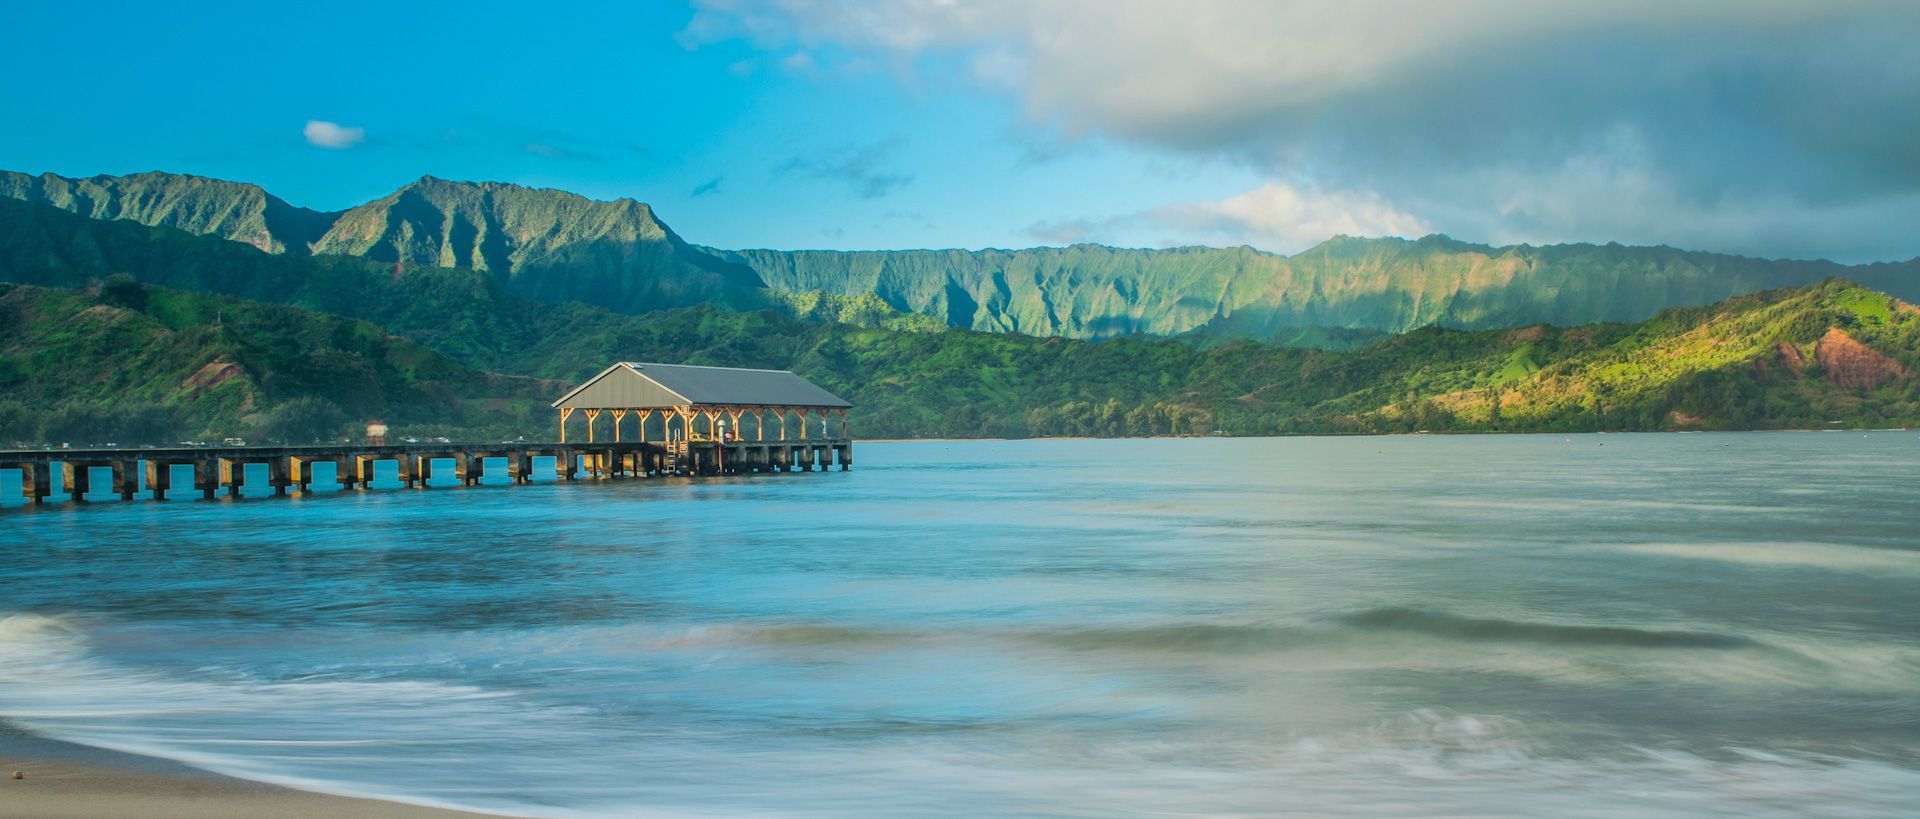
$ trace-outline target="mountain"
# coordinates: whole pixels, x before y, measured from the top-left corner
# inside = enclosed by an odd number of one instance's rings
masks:
[[[1133,334],[1249,338],[1301,345],[1348,348],[1427,325],[1477,329],[1547,323],[1559,325],[1644,320],[1665,307],[1699,305],[1754,291],[1845,277],[1920,300],[1920,261],[1851,267],[1823,261],[1774,261],[1656,247],[1625,247],[1618,244],[1491,247],[1433,235],[1419,240],[1338,237],[1288,257],[1247,248],[1118,249],[1092,244],[1020,250],[796,251],[712,251],[754,268],[769,287],[781,290],[876,294],[895,309],[939,317],[954,327],[1091,339]]]
[[[459,268],[419,268],[394,278],[383,264],[352,257],[275,255],[230,241],[128,222],[92,220],[43,206],[0,200],[0,280],[17,282],[0,301],[0,441],[77,440],[90,429],[119,440],[237,432],[261,440],[344,433],[373,416],[393,422],[397,432],[483,439],[518,434],[545,438],[550,422],[542,403],[611,361],[638,359],[793,369],[856,402],[858,431],[865,436],[980,436],[1511,430],[1609,430],[1910,425],[1920,420],[1920,308],[1843,280],[1738,297],[1706,307],[1670,309],[1639,323],[1472,331],[1425,327],[1356,352],[1279,348],[1243,341],[1206,346],[1142,337],[1089,341],[933,328],[898,315],[858,326],[830,321],[838,306],[807,322],[780,311],[729,311],[709,304],[633,316],[578,303],[542,304],[511,293],[492,275]],[[247,301],[203,290],[247,291]]]
[[[757,275],[743,265],[722,261],[687,244],[655,216],[650,206],[627,199],[604,203],[566,192],[494,183],[463,183],[424,177],[380,199],[342,212],[324,213],[291,206],[254,185],[158,172],[82,179],[0,172],[0,196],[46,205],[96,219],[125,220],[235,240],[275,254],[355,256],[399,267],[462,267],[490,274],[512,292],[541,301],[583,301],[626,313],[703,303],[739,306],[763,303],[766,295]]]
[[[422,432],[446,431],[464,435],[479,427],[528,426],[560,383],[477,371],[371,324],[306,310],[148,286],[117,277],[83,290],[0,284],[0,396],[0,441],[169,443],[187,435],[255,435],[300,440],[335,436],[377,417]],[[36,425],[36,436],[21,434]]]
[[[579,301],[629,313],[701,303],[740,305],[752,303],[763,286],[755,272],[743,265],[723,261],[688,245],[662,222],[647,205],[628,199],[600,202],[570,193],[495,183],[461,183],[425,177],[387,196],[344,212],[312,247],[314,254],[339,254],[415,266],[468,268],[493,275],[512,292],[539,301]]]
[[[321,237],[337,215],[296,207],[270,194],[258,185],[159,172],[68,179],[51,173],[36,176],[0,170],[0,196],[51,206],[95,219],[124,220],[219,237],[252,245],[264,251],[305,253]]]
[[[1818,261],[1765,260],[1668,248],[1589,244],[1492,247],[1432,236],[1417,240],[1337,237],[1292,257],[1238,248],[1119,249],[1095,245],[1013,250],[799,251],[709,249],[688,245],[638,201],[603,202],[560,191],[423,178],[379,200],[336,214],[295,208],[252,185],[161,173],[81,179],[0,173],[0,195],[45,204],[97,219],[123,219],[240,241],[276,254],[356,257],[396,265],[399,276],[417,268],[456,267],[485,272],[510,293],[544,302],[578,301],[624,313],[708,303],[735,308],[785,305],[793,293],[876,299],[889,308],[969,330],[1098,339],[1132,335],[1185,336],[1206,346],[1242,338],[1292,346],[1354,349],[1424,325],[1477,329],[1547,323],[1563,326],[1644,320],[1665,307],[1702,305],[1739,294],[1842,277],[1912,300],[1920,298],[1920,261],[1854,266]]]

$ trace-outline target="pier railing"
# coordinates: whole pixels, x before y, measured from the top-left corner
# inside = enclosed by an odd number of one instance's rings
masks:
[[[110,490],[129,500],[143,490],[159,501],[174,493],[174,468],[192,467],[189,489],[210,500],[225,493],[240,498],[246,489],[245,466],[265,463],[272,495],[311,491],[315,464],[333,463],[337,484],[348,490],[370,488],[377,462],[396,461],[399,481],[405,488],[426,487],[440,461],[452,460],[452,473],[462,487],[480,484],[490,460],[504,460],[504,475],[516,484],[532,481],[535,457],[553,457],[555,478],[564,481],[629,477],[698,476],[824,470],[837,463],[843,471],[852,465],[852,440],[820,439],[808,441],[696,441],[563,444],[515,442],[492,444],[419,443],[376,445],[157,447],[21,450],[0,450],[0,469],[21,469],[23,494],[33,503],[42,503],[53,494],[56,477],[64,492],[77,501],[87,500],[95,470],[108,470]]]

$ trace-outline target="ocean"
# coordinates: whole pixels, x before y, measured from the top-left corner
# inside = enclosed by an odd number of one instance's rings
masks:
[[[1920,432],[1876,432],[867,443],[851,472],[358,492],[235,501],[106,502],[22,509],[13,472],[0,483],[0,719],[48,737],[185,761],[225,774],[340,793],[537,816],[1205,816],[1874,817],[1920,814]]]

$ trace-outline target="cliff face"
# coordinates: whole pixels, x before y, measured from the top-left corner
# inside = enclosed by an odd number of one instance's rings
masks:
[[[626,313],[700,304],[737,308],[767,305],[771,290],[876,298],[891,308],[975,331],[1095,339],[1135,335],[1190,336],[1208,343],[1250,339],[1289,345],[1352,349],[1425,325],[1466,329],[1642,321],[1664,308],[1701,305],[1755,291],[1843,277],[1908,299],[1920,299],[1920,261],[1850,267],[1821,261],[1764,260],[1667,248],[1589,244],[1493,247],[1433,236],[1417,240],[1337,237],[1300,254],[1284,256],[1246,248],[1123,249],[1092,245],[1014,250],[793,251],[704,249],[687,244],[646,204],[631,200],[598,201],[557,190],[423,178],[379,199],[337,214],[297,208],[253,185],[162,173],[80,179],[0,173],[0,195],[55,207],[95,219],[128,220],[230,239],[281,255],[349,255],[407,268],[448,267],[482,271],[516,295],[547,302],[578,301]]]
[[[0,195],[46,205],[96,219],[126,220],[238,241],[277,255],[349,255],[409,266],[469,268],[491,274],[514,292],[541,301],[583,301],[628,313],[705,303],[739,307],[759,302],[760,279],[751,269],[717,259],[685,243],[644,204],[626,199],[605,203],[564,192],[493,183],[462,183],[426,177],[376,201],[342,212],[326,213],[295,207],[253,185],[164,173],[79,179],[0,172]]]
[[[774,289],[876,294],[897,309],[938,317],[955,326],[987,331],[1098,338],[1132,334],[1208,336],[1283,341],[1301,337],[1340,346],[1326,331],[1397,333],[1428,325],[1475,329],[1547,323],[1566,327],[1595,321],[1640,321],[1667,307],[1700,305],[1763,289],[1809,284],[1831,277],[1852,278],[1897,294],[1920,294],[1920,262],[1850,267],[1827,262],[1772,261],[1664,248],[1584,245],[1488,247],[1435,236],[1419,240],[1336,238],[1292,257],[1244,248],[1119,249],[1093,245],[1021,250],[799,251],[716,251],[750,266]]]

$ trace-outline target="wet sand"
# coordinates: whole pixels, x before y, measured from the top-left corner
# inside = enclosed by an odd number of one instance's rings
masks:
[[[338,817],[345,819],[439,819],[484,815],[392,802],[315,793],[223,776],[174,762],[45,739],[0,722],[0,817],[43,819],[247,819],[270,816],[279,819]],[[16,770],[25,774],[24,780],[11,778]]]

